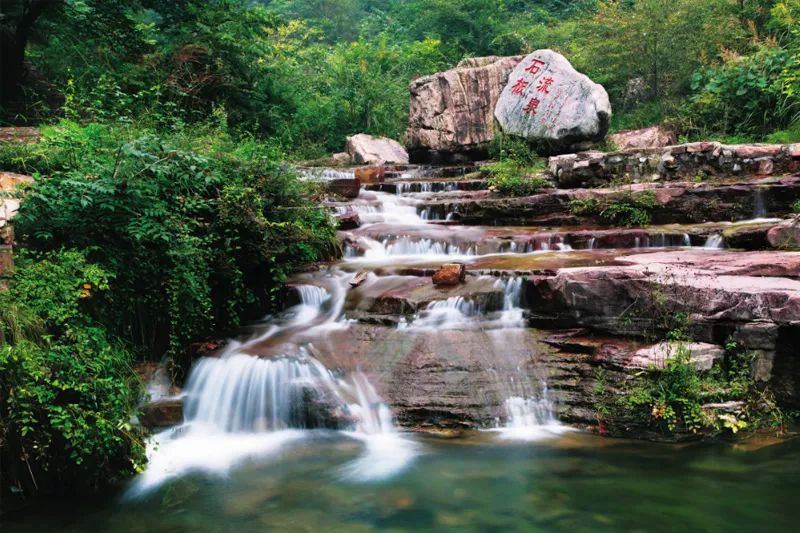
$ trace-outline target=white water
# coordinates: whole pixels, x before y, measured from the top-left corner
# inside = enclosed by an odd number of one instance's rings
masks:
[[[248,342],[231,342],[218,358],[202,358],[194,364],[185,388],[184,424],[156,435],[149,441],[147,470],[138,477],[127,493],[127,497],[134,498],[147,493],[168,480],[196,470],[223,476],[232,468],[246,460],[274,458],[288,445],[310,435],[302,429],[323,428],[353,420],[353,427],[343,434],[363,442],[363,455],[346,466],[343,475],[354,481],[372,481],[394,475],[408,465],[418,453],[416,444],[396,431],[388,405],[380,397],[362,372],[353,373],[352,384],[335,376],[301,346],[299,357],[258,358],[251,354],[267,339],[294,329],[311,329],[346,323],[343,319],[344,291],[342,280],[350,276],[337,274],[332,277],[333,294],[319,287],[308,285],[296,287],[302,303],[288,310],[283,320],[277,320]]]
[[[496,429],[503,439],[514,440],[534,441],[551,438],[572,429],[559,423],[553,413],[553,406],[548,396],[547,386],[543,382],[541,386],[542,390],[540,398],[515,396],[509,397],[504,403],[507,419],[504,425]]]
[[[724,237],[720,234],[712,234],[706,239],[704,246],[705,249],[724,249]]]
[[[502,293],[502,306],[492,308],[488,303],[496,297],[488,294],[479,300],[474,298],[467,298],[460,296],[455,296],[442,300],[434,301],[428,304],[425,309],[417,313],[412,319],[410,323],[402,322],[398,325],[399,329],[424,332],[433,332],[446,329],[452,330],[465,329],[494,329],[519,328],[524,326],[523,311],[520,306],[523,278],[515,277],[504,279],[498,279],[493,286],[498,292]]]

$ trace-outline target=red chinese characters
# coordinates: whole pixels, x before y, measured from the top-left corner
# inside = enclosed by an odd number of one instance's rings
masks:
[[[523,109],[523,112],[530,115],[535,115],[538,108],[541,102],[539,99],[534,97],[529,100],[527,104]]]
[[[532,75],[536,75],[540,72],[541,68],[545,64],[542,60],[534,59],[531,64],[524,70]]]
[[[537,91],[541,93],[548,94],[550,93],[550,88],[553,84],[555,80],[551,77],[544,77],[538,81],[540,82],[537,87]]]
[[[512,86],[511,90],[512,94],[518,95],[522,96],[524,91],[530,83],[521,78]]]

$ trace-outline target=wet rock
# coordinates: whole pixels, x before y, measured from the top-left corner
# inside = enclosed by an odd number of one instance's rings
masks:
[[[512,71],[495,108],[495,115],[503,132],[544,144],[553,151],[564,151],[582,143],[600,141],[606,136],[611,115],[611,106],[605,89],[574,69],[567,59],[552,50],[539,50],[527,56]]]
[[[385,167],[382,165],[374,165],[376,166],[361,167],[354,170],[354,176],[364,184],[374,184],[383,182],[385,175]]]
[[[357,176],[352,178],[338,178],[327,180],[323,182],[324,187],[327,192],[342,197],[350,199],[357,198],[360,192],[361,186],[361,181]]]
[[[411,82],[409,89],[410,93],[409,126],[405,135],[405,144],[414,160],[426,161],[433,157],[449,158],[448,154],[465,154],[476,157],[480,156],[494,136],[493,115],[496,103],[508,79],[508,74],[519,62],[522,56],[508,57],[471,58],[463,61],[454,69],[419,78]]]
[[[452,286],[464,282],[466,274],[466,265],[462,264],[453,263],[444,265],[432,276],[432,280],[435,285],[446,286]]]
[[[401,144],[394,140],[382,137],[378,138],[365,134],[357,134],[347,138],[346,150],[353,162],[357,164],[370,164],[374,163],[381,164],[385,163],[408,164],[409,160],[408,154]]]
[[[349,211],[336,216],[337,222],[337,226],[339,230],[350,230],[357,229],[361,224],[360,215],[355,211]]]
[[[643,149],[661,148],[672,145],[677,143],[677,137],[674,132],[662,126],[654,126],[648,128],[624,131],[610,135],[608,140],[620,150]]]
[[[653,183],[636,184],[622,188],[586,190],[582,189],[570,189],[548,190],[529,197],[499,197],[478,193],[449,200],[441,200],[424,204],[431,212],[447,214],[464,225],[481,224],[545,225],[554,226],[587,224],[598,225],[610,225],[609,220],[594,214],[572,214],[571,201],[578,199],[595,198],[599,200],[619,198],[631,193],[652,191],[657,200],[657,205],[648,209],[653,224],[698,223],[713,221],[741,221],[753,218],[756,188],[760,190],[763,203],[770,216],[781,216],[792,212],[792,203],[800,198],[800,176],[788,176],[764,185],[735,183],[730,185],[692,184],[677,184],[661,185]]]
[[[537,384],[541,379],[533,360],[540,351],[535,330],[525,329],[487,331],[480,329],[442,329],[435,334],[410,332],[391,327],[359,323],[347,329],[332,332],[325,337],[332,348],[318,357],[325,366],[348,370],[359,368],[366,374],[380,396],[388,401],[400,425],[420,431],[452,430],[494,427],[498,418],[506,415],[502,404],[509,394],[509,382],[517,383],[529,377]]]
[[[146,404],[142,409],[139,419],[141,424],[145,427],[151,429],[159,429],[178,425],[183,422],[183,403],[182,399],[163,399]]]
[[[361,271],[356,273],[353,277],[349,283],[351,287],[357,287],[364,283],[367,279],[369,272],[365,271]]]

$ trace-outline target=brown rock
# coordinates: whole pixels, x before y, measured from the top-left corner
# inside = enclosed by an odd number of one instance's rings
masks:
[[[8,172],[4,172],[0,171],[0,191],[7,192],[12,192],[22,185],[33,183],[34,179],[30,176]]]
[[[774,167],[774,161],[770,159],[763,159],[759,161],[758,172],[759,175],[768,175],[773,173]]]
[[[339,178],[325,181],[324,184],[325,190],[330,193],[347,198],[357,198],[359,195],[361,187],[361,180],[357,177],[352,178]]]
[[[35,143],[39,141],[41,137],[41,134],[37,127],[4,127],[0,129],[0,143],[7,142]]]
[[[163,428],[177,425],[183,423],[183,401],[180,399],[165,399],[146,404],[142,409],[142,412],[139,418],[142,425],[148,428]]]
[[[337,223],[338,229],[343,230],[348,230],[357,229],[361,224],[360,217],[358,213],[354,211],[349,211],[342,214],[337,215]]]
[[[788,151],[790,156],[794,159],[800,159],[800,143],[796,143],[798,144],[793,144],[788,147]]]
[[[649,128],[625,131],[610,135],[609,139],[619,150],[646,149],[660,148],[676,144],[677,140],[675,133],[661,126],[654,126]]]
[[[456,263],[444,264],[432,277],[432,280],[435,285],[444,286],[453,286],[465,281],[466,273],[466,267],[464,264]]]
[[[461,62],[457,68],[416,79],[409,85],[410,95],[409,126],[405,135],[405,143],[409,151],[431,150],[444,152],[461,153],[484,148],[494,137],[493,116],[496,103],[507,82],[509,74],[520,61],[522,56],[509,57],[474,58]]]
[[[357,179],[359,179],[361,183],[366,184],[382,183],[384,181],[385,169],[383,165],[378,165],[374,166],[362,167],[355,169],[354,173]]]

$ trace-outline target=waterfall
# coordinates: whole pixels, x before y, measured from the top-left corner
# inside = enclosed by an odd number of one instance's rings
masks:
[[[763,191],[760,187],[756,187],[753,192],[753,206],[754,204],[753,212],[753,218],[758,219],[767,217],[767,212],[763,196]]]
[[[541,391],[538,397],[534,396],[512,396],[506,399],[503,405],[507,417],[505,424],[495,429],[504,439],[532,441],[544,439],[569,431],[569,428],[560,424],[555,417],[552,403],[549,397],[546,383],[541,383]]]
[[[415,331],[436,331],[444,329],[495,329],[518,328],[524,326],[523,311],[521,307],[521,300],[524,278],[513,277],[497,280],[493,286],[502,297],[502,302],[499,306],[495,295],[487,295],[481,299],[467,298],[457,296],[431,302],[413,317],[411,323],[401,322],[397,328]]]
[[[324,421],[316,419],[308,404],[309,396],[322,389],[331,389],[331,377],[322,373],[314,365],[296,360],[284,359],[262,359],[242,354],[235,354],[223,359],[203,358],[195,364],[187,384],[184,414],[187,423],[203,425],[216,430],[230,433],[272,431],[291,428],[324,427]]]
[[[724,237],[720,234],[711,234],[707,239],[704,244],[704,249],[724,249]]]

